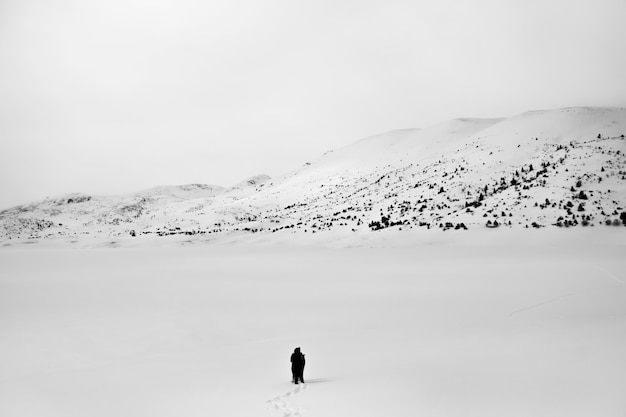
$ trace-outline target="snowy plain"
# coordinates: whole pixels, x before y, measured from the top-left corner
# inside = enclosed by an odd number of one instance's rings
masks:
[[[120,240],[115,248],[87,246],[74,248],[52,242],[0,248],[0,415],[7,417],[216,416],[432,416],[625,416],[626,412],[626,244],[621,228],[579,229],[438,231],[397,233],[388,230],[349,242],[301,240],[298,244],[271,241],[206,243],[171,240]],[[307,357],[304,386],[290,384],[289,355],[299,345]]]

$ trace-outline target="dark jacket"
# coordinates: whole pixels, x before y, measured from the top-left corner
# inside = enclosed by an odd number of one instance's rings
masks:
[[[305,358],[304,354],[301,353],[299,348],[296,348],[294,352],[291,356],[291,358],[292,368],[299,369],[303,369],[305,365]]]

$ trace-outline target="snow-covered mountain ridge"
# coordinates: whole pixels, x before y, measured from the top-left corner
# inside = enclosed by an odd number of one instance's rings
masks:
[[[74,194],[0,211],[0,240],[87,236],[210,235],[214,238],[234,235],[323,233],[332,230],[343,235],[373,233],[380,229],[393,227],[399,231],[418,228],[465,229],[492,227],[603,227],[626,224],[626,108],[567,108],[555,110],[530,112],[506,119],[456,119],[427,128],[399,130],[363,139],[343,148],[332,151],[294,171],[274,179],[261,175],[229,188],[199,184],[157,187],[130,195],[104,197]]]

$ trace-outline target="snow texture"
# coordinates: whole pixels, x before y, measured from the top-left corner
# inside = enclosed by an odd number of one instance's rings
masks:
[[[480,230],[459,234],[432,231],[419,242],[380,238],[377,248],[325,248],[320,246],[242,245],[126,247],[70,250],[66,245],[28,245],[2,248],[0,258],[0,415],[9,417],[212,416],[461,416],[622,416],[626,411],[626,275],[625,241],[621,229],[580,229]],[[291,385],[289,356],[297,345],[306,353],[305,385]]]

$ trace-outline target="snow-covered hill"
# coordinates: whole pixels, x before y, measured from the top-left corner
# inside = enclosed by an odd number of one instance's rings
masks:
[[[601,227],[626,225],[626,108],[568,108],[555,110],[530,112],[506,119],[456,119],[427,128],[399,130],[363,139],[343,148],[332,151],[294,171],[273,179],[263,175],[251,178],[229,188],[205,185],[161,186],[131,195],[108,197],[74,194],[0,211],[0,240],[92,236],[99,237],[185,234],[190,235],[211,235],[212,240],[234,235],[241,236],[311,234],[333,231],[333,235],[357,237],[391,227],[401,231],[420,228],[465,229],[492,227]]]

